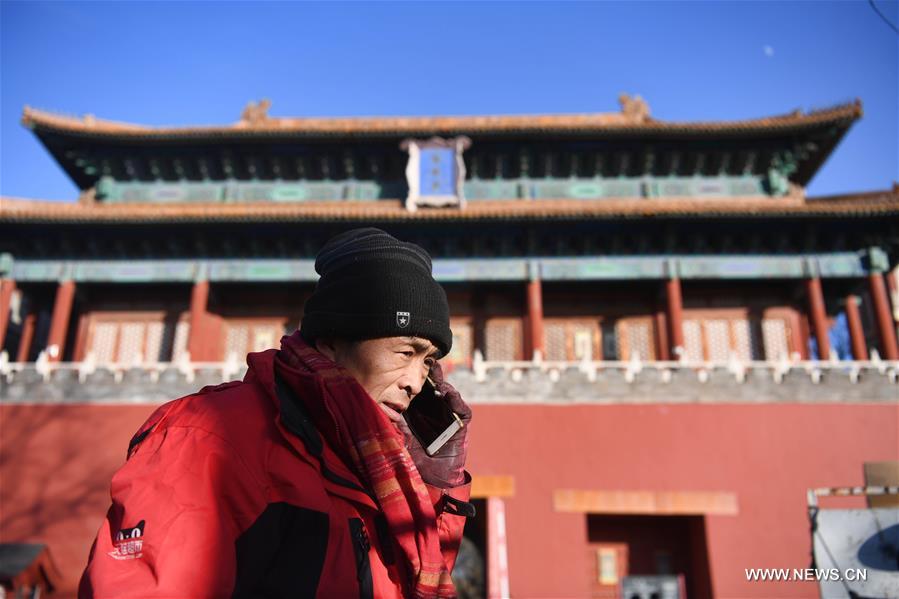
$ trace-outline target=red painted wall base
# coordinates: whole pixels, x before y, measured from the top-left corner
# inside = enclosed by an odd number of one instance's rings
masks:
[[[736,494],[736,515],[694,515],[704,520],[708,565],[702,565],[701,555],[691,555],[691,571],[708,571],[707,583],[692,578],[691,585],[707,584],[711,597],[818,597],[815,583],[748,583],[743,569],[767,567],[804,568],[809,564],[810,542],[805,510],[805,490],[811,487],[863,484],[863,462],[897,460],[899,407],[879,404],[839,405],[815,404],[691,405],[474,405],[469,469],[476,475],[512,475],[515,480],[514,496],[504,499],[511,595],[519,597],[585,597],[591,594],[596,567],[589,562],[601,517],[554,510],[553,493],[561,489],[609,491],[724,492]],[[4,405],[0,407],[0,480],[0,540],[47,542],[71,592],[75,587],[93,538],[108,507],[110,477],[123,461],[128,440],[155,405]]]

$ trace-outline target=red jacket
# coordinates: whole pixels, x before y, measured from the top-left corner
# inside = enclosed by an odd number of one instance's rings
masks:
[[[111,485],[112,505],[94,543],[79,589],[79,597],[402,597],[400,575],[392,557],[392,542],[379,508],[359,480],[307,423],[300,403],[277,395],[273,379],[272,351],[249,355],[250,369],[243,382],[226,383],[168,403],[157,409],[131,441],[127,463],[114,475]],[[451,572],[465,523],[469,485],[445,490],[429,487],[435,505],[441,548],[448,568]]]

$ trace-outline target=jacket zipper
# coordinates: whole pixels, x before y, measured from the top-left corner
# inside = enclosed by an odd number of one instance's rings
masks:
[[[357,579],[359,586],[359,595],[360,599],[373,599],[373,584],[371,566],[369,558],[370,542],[367,535],[363,521],[359,518],[351,518],[349,521],[349,528],[355,554],[357,571]]]
[[[293,392],[275,373],[275,390],[281,404],[281,412],[282,420],[290,431],[301,439],[309,453],[316,458],[320,466],[321,472],[325,479],[339,485],[367,495],[376,506],[380,504],[372,492],[334,473],[326,466],[322,453],[322,442],[319,434],[309,420],[302,406],[293,396]],[[295,412],[295,417],[301,419],[303,422],[292,422],[291,417],[284,421],[285,415],[284,410],[285,404],[291,406]]]
[[[301,439],[309,453],[318,460],[323,478],[341,486],[360,492],[368,496],[377,507],[378,502],[373,493],[336,474],[327,468],[323,458],[321,438],[309,421],[300,403],[292,397],[294,393],[275,373],[275,389],[281,404],[282,420],[290,431]],[[370,542],[361,518],[350,518],[349,523],[349,531],[355,555],[360,599],[374,599],[371,566],[369,558]],[[302,422],[295,422],[289,417],[285,420],[285,406],[293,407],[293,417],[299,418]]]

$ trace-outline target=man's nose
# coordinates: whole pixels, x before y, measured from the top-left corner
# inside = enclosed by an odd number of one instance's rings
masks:
[[[427,375],[422,373],[420,368],[416,368],[407,371],[404,375],[401,385],[409,396],[410,400],[421,393]]]

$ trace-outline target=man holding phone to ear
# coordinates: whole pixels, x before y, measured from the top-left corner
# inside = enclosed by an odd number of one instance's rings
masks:
[[[475,515],[469,502],[470,477],[464,470],[471,411],[454,388],[445,381],[437,360],[450,350],[452,339],[446,293],[432,277],[430,256],[418,245],[402,242],[375,228],[348,231],[330,240],[318,254],[315,267],[321,277],[305,308],[300,330],[282,339],[280,348],[249,355],[246,379],[210,388],[160,407],[132,438],[126,463],[112,479],[112,505],[95,541],[79,591],[80,597],[454,597],[451,573],[467,516]]]

